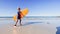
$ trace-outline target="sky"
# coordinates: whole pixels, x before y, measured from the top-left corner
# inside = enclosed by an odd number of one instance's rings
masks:
[[[60,0],[0,0],[0,16],[12,16],[16,15],[18,11],[17,10],[18,7],[22,8],[20,9],[22,10],[26,8],[28,8],[29,12],[27,15],[28,16],[60,16]]]

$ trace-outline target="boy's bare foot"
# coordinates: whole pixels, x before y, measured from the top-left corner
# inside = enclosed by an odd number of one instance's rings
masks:
[[[16,26],[15,24],[14,26]]]

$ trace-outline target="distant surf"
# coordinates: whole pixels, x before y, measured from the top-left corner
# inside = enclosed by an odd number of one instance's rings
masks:
[[[25,16],[27,17],[23,17],[26,18],[60,18],[60,16]],[[0,18],[13,18],[13,16],[2,16],[4,17],[0,16]]]

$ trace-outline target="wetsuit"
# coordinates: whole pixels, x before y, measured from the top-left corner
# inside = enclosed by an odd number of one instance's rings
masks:
[[[21,15],[19,11],[18,14],[17,19],[20,20],[20,24],[21,22]]]
[[[21,19],[21,15],[19,11],[18,14],[17,18],[20,19]]]

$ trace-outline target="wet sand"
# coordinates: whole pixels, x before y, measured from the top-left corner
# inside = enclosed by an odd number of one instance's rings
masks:
[[[4,18],[2,19],[1,17],[0,22],[0,34],[57,34],[58,32],[57,31],[57,27],[59,27],[60,25],[59,26],[60,22],[60,18],[48,19],[41,19],[43,18],[39,19],[23,19],[22,22],[23,25],[21,26],[20,27],[19,22],[16,28],[14,25],[15,23],[12,18]]]

